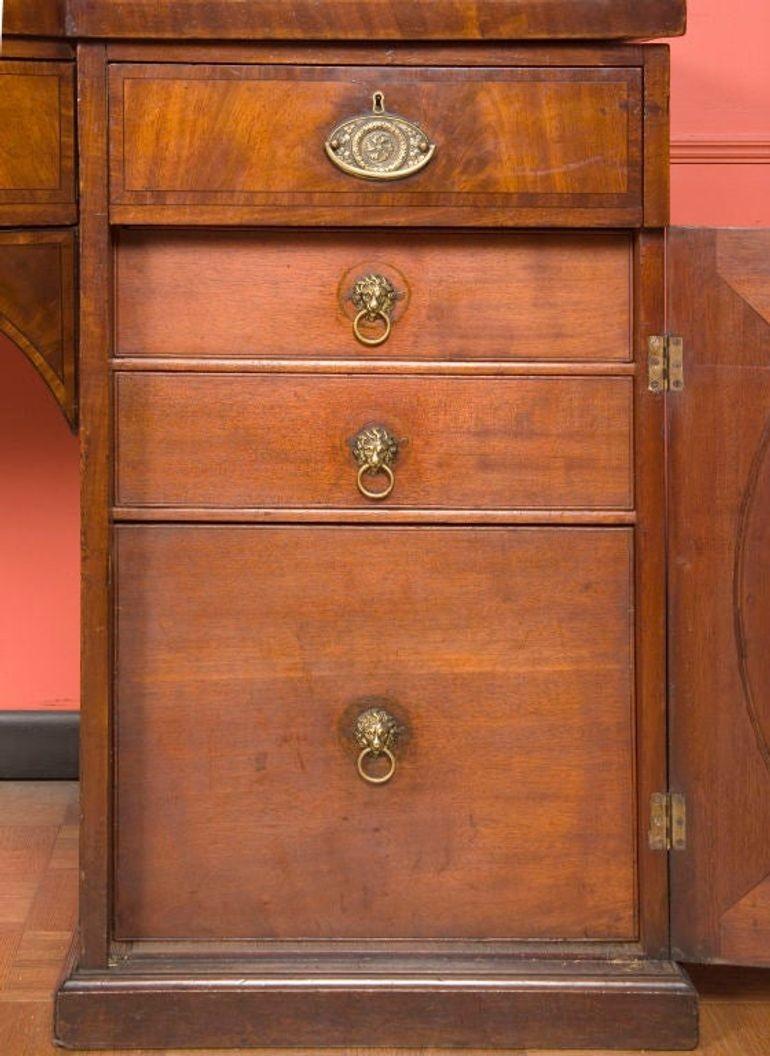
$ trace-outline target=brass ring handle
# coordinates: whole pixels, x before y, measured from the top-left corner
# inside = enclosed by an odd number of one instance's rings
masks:
[[[388,338],[391,332],[392,324],[389,315],[383,310],[378,309],[375,313],[375,319],[380,318],[384,324],[384,331],[376,337],[371,338],[365,335],[360,328],[360,323],[364,318],[368,318],[370,314],[368,310],[364,307],[356,316],[353,322],[353,332],[358,341],[367,346],[377,346],[383,344]]]
[[[404,292],[397,290],[392,282],[384,275],[377,273],[370,273],[357,278],[347,297],[358,311],[352,323],[353,334],[359,342],[367,346],[376,346],[385,342],[390,335],[392,326],[391,314],[397,301],[404,297]],[[384,330],[378,336],[370,337],[363,332],[361,324],[365,320],[372,325],[379,320],[384,324]]]
[[[384,473],[388,477],[388,482],[385,488],[379,492],[375,492],[367,489],[363,482],[363,478],[366,473],[373,473],[374,471],[369,465],[365,464],[360,467],[357,476],[357,486],[362,495],[371,500],[382,500],[388,497],[391,493],[394,487],[395,481],[395,477],[393,472],[389,465],[382,463],[375,471]]]
[[[357,768],[359,776],[368,783],[378,785],[388,782],[394,775],[396,768],[396,760],[393,752],[399,732],[399,727],[395,718],[383,707],[370,707],[359,714],[356,723],[354,733],[361,750],[357,758]],[[364,764],[368,758],[376,759],[383,754],[389,761],[388,769],[380,776],[373,775]]]
[[[392,468],[398,455],[399,442],[383,425],[373,425],[361,430],[351,442],[352,453],[359,466],[357,477],[357,487],[362,495],[371,501],[380,501],[390,496],[395,484],[395,476]],[[367,474],[376,475],[382,473],[387,477],[387,485],[379,491],[372,490],[365,485],[364,479]]]
[[[369,747],[363,748],[358,757],[357,764],[358,773],[367,782],[373,784],[383,784],[389,781],[394,775],[396,768],[396,761],[394,756],[390,749],[383,747],[380,753],[376,753]],[[376,758],[378,754],[386,755],[390,763],[388,771],[383,775],[378,777],[367,772],[364,767],[364,760],[369,756]]]

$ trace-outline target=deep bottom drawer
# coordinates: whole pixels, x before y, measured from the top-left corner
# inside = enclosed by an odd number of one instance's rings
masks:
[[[490,937],[631,940],[636,928],[633,771],[632,538],[631,529],[154,527],[123,526],[116,529],[118,818],[116,933],[118,937],[440,938]],[[356,716],[374,703],[392,712],[400,727],[393,780],[379,786],[366,783],[357,772]]]

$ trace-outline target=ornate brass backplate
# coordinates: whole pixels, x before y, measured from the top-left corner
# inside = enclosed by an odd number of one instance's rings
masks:
[[[325,143],[326,153],[334,164],[343,171],[359,178],[374,180],[394,180],[403,178],[419,171],[431,160],[436,148],[417,124],[402,117],[385,111],[384,93],[376,91],[373,96],[371,113],[358,115],[344,120],[333,129]]]

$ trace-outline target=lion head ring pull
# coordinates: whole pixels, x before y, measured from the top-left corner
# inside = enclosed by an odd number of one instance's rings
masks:
[[[383,425],[374,425],[362,429],[354,438],[351,445],[353,455],[359,466],[357,477],[357,486],[362,495],[371,500],[382,500],[388,497],[393,490],[395,482],[393,467],[398,454],[399,442]],[[383,475],[386,479],[385,487],[378,490],[372,490],[366,486],[365,477]]]
[[[355,737],[361,749],[357,759],[357,770],[362,779],[372,784],[384,784],[392,778],[396,769],[396,761],[393,751],[398,735],[398,722],[385,708],[374,707],[363,711],[357,718],[355,729]],[[382,775],[373,774],[368,765],[369,761],[382,755],[386,756],[389,766]]]
[[[390,336],[392,324],[391,314],[396,301],[403,297],[403,293],[397,291],[391,281],[383,275],[374,273],[358,277],[349,296],[357,311],[352,326],[354,335],[359,342],[368,346],[377,346],[383,344]],[[367,325],[374,326],[381,325],[381,330],[372,336],[365,333],[363,327]]]

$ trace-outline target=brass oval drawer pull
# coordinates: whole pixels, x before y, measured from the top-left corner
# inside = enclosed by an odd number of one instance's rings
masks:
[[[358,341],[368,346],[376,346],[385,342],[389,337],[392,325],[391,314],[396,301],[403,296],[388,278],[380,274],[372,273],[358,278],[350,294],[350,299],[358,312],[353,321],[353,332]],[[383,331],[375,336],[367,336],[362,330],[362,323],[376,324],[379,319],[384,325]]]
[[[357,718],[355,730],[355,737],[361,748],[357,761],[358,773],[364,780],[372,784],[384,784],[392,778],[396,769],[396,760],[393,752],[398,734],[398,725],[396,719],[384,708],[371,708],[362,712]],[[389,762],[389,767],[383,775],[377,777],[367,769],[366,763],[369,758],[375,758],[385,755]]]
[[[431,160],[436,148],[418,125],[400,116],[386,112],[384,93],[376,90],[372,98],[372,112],[345,119],[334,128],[325,142],[326,153],[334,164],[344,172],[359,178],[374,180],[394,180],[403,178],[419,171]]]
[[[387,498],[393,490],[396,481],[392,467],[398,455],[399,442],[383,425],[374,425],[361,430],[352,441],[352,453],[358,464],[357,485],[359,490],[366,498],[377,501]],[[364,479],[367,475],[377,475],[382,474],[388,479],[385,488],[374,492],[365,486]]]

